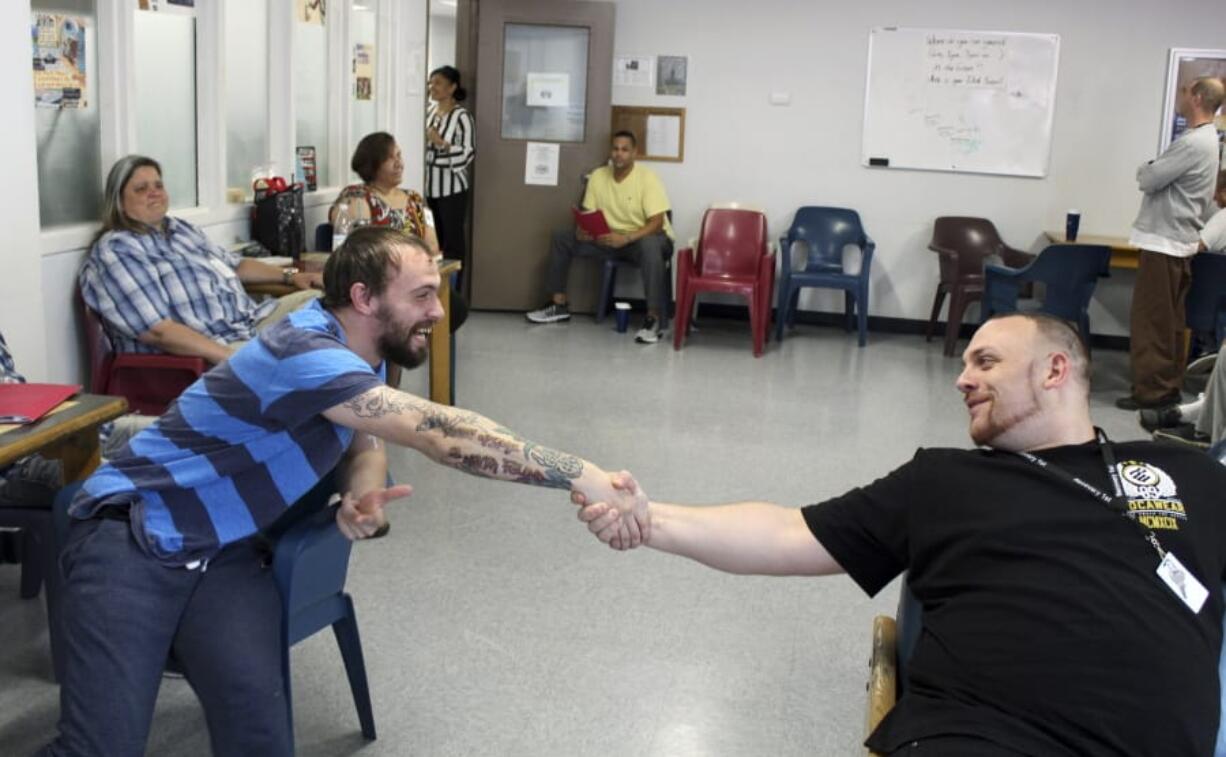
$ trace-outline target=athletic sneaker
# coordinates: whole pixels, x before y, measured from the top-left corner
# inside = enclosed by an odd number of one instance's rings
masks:
[[[648,314],[643,322],[642,328],[636,333],[635,340],[637,343],[648,344],[653,344],[659,341],[662,331],[659,325],[658,319]]]
[[[1139,410],[1139,422],[1143,429],[1152,432],[1160,429],[1177,427],[1184,422],[1178,405],[1170,405],[1160,408],[1143,408]]]
[[[571,316],[570,312],[566,304],[560,304],[550,303],[544,307],[526,313],[525,316],[528,321],[539,324],[556,322],[569,320]]]

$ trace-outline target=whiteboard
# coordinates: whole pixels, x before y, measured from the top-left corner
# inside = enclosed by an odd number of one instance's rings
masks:
[[[895,27],[875,27],[870,34],[861,162],[867,166],[1003,174],[1040,177],[1046,175],[1049,160],[1060,41],[1059,35]]]

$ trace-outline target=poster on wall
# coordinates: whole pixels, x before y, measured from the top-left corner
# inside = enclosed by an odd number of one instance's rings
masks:
[[[1159,153],[1164,150],[1188,128],[1187,120],[1177,113],[1178,96],[1182,87],[1188,86],[1197,78],[1208,76],[1226,79],[1226,50],[1194,49],[1175,48],[1170,51],[1168,62],[1168,75]],[[1226,139],[1226,108],[1219,110],[1215,118],[1215,125],[1219,135],[1219,141]]]
[[[654,83],[655,58],[649,56],[615,56],[614,61],[613,86],[639,87],[651,87]]]
[[[317,185],[316,148],[313,146],[298,146],[296,149],[296,155],[299,169],[298,174],[305,184],[308,191],[316,191]]]
[[[668,56],[662,55],[657,57],[656,95],[686,96],[688,73],[688,60],[686,56]]]
[[[33,55],[32,60],[36,107],[66,109],[83,109],[88,106],[84,96],[87,80],[85,38],[86,18],[59,14],[34,13],[31,28]]]
[[[527,83],[526,102],[527,106],[564,108],[569,106],[569,73],[560,73],[530,72],[526,75]]]
[[[528,185],[549,186],[557,186],[560,154],[560,145],[556,143],[526,142],[525,176],[524,183]]]
[[[325,0],[296,0],[296,11],[295,16],[298,21],[303,23],[323,26],[326,12],[326,4]]]
[[[352,66],[354,78],[354,99],[368,101],[373,99],[374,59],[374,44],[355,43]]]

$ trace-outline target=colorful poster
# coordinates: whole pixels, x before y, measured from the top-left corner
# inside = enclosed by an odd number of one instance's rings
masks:
[[[323,26],[326,12],[326,4],[325,0],[296,0],[296,12],[295,17],[299,22]]]
[[[353,56],[354,94],[355,100],[373,100],[374,60],[374,44],[355,43]]]
[[[36,102],[37,107],[64,109],[82,109],[88,106],[84,98],[86,82],[85,18],[58,14],[35,13],[31,27],[33,51],[32,59]]]

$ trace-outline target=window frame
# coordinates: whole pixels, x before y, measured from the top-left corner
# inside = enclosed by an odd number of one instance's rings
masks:
[[[225,2],[204,2],[196,4],[197,206],[172,208],[170,213],[201,227],[240,222],[249,217],[251,204],[226,202],[225,40]],[[140,12],[138,0],[97,0],[98,92],[102,169],[103,177],[118,158],[135,151],[136,113],[134,106],[134,41],[135,13]],[[352,0],[333,4],[325,19],[328,42],[327,76],[329,185],[306,193],[303,204],[308,210],[328,205],[349,181],[348,151],[351,115],[350,78]],[[268,0],[268,35],[269,115],[266,160],[291,170],[296,164],[296,121],[293,99],[293,41],[295,0]],[[391,131],[398,104],[392,102],[406,74],[400,74],[390,63],[393,40],[402,37],[408,20],[401,7],[383,0],[365,0],[376,12],[378,36],[376,50],[380,93],[376,101],[376,128]],[[40,228],[41,255],[48,256],[87,248],[98,228],[98,221]]]

